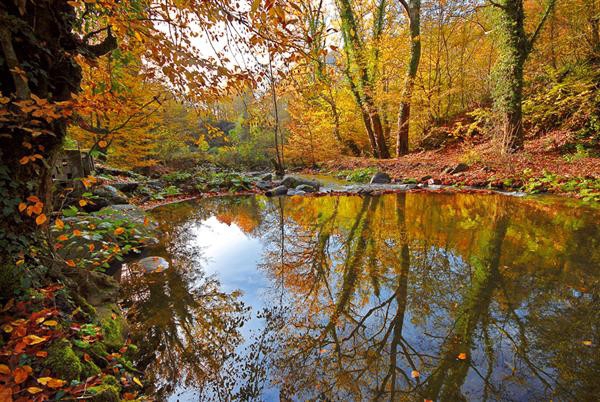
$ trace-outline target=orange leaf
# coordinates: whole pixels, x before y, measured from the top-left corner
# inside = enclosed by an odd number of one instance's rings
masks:
[[[36,387],[28,387],[27,390],[27,392],[31,394],[35,394],[39,393],[43,391],[43,389]]]
[[[25,156],[23,157],[22,157],[19,161],[20,164],[24,165],[28,163],[30,159],[30,157],[29,156]]]
[[[95,247],[96,246],[92,243],[91,242],[88,246],[89,251],[92,252],[94,251]]]
[[[115,229],[114,232],[115,235],[119,235],[125,232],[125,229],[121,227],[119,227]]]
[[[37,382],[50,388],[59,388],[65,385],[66,381],[63,380],[50,377],[42,377],[37,379]]]
[[[43,323],[45,324],[43,325],[48,326],[56,326],[58,324],[57,321],[53,320],[49,320]]]
[[[466,360],[467,358],[467,354],[463,352],[461,353],[456,357],[460,360]]]
[[[83,200],[79,200],[79,205],[82,207],[86,206],[88,203],[87,201],[82,199]]]
[[[25,203],[21,202],[20,204],[19,202],[18,208],[19,212],[23,212],[27,207],[27,205]]]
[[[49,338],[47,337],[40,337],[36,335],[28,335],[22,340],[28,345],[35,345],[44,342]]]
[[[48,356],[48,352],[46,351],[39,351],[34,354],[38,357],[40,357],[44,358]]]
[[[63,234],[63,235],[58,236],[57,240],[60,241],[67,241],[68,239],[68,237],[67,236]]]
[[[35,219],[37,225],[41,225],[45,223],[47,219],[46,215],[42,213],[38,217],[37,215],[36,221]]]
[[[55,222],[55,227],[58,229],[64,229],[64,222],[59,218],[57,218]]]
[[[9,375],[11,372],[10,368],[8,366],[4,364],[0,364],[0,374]]]
[[[12,394],[12,390],[10,387],[6,386],[0,385],[0,401],[5,402],[11,402],[13,401]]]
[[[419,371],[415,370],[414,369],[411,373],[411,377],[414,378],[418,378],[420,375]]]
[[[24,366],[22,367],[17,367],[13,372],[14,380],[16,384],[20,384],[24,382],[27,378],[31,372],[32,370],[30,366]]]
[[[74,261],[70,259],[68,260],[66,260],[66,264],[71,267],[76,267],[76,265]]]
[[[102,140],[98,142],[98,146],[101,148],[105,148],[109,145],[108,144],[106,141]],[[137,32],[136,33],[137,35]]]

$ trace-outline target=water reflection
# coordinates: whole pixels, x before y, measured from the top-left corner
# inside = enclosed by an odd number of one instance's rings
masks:
[[[443,400],[595,400],[600,390],[600,331],[600,243],[599,212],[560,201],[521,199],[491,195],[402,193],[375,197],[260,198],[256,197],[214,199],[168,206],[154,211],[166,234],[160,254],[171,259],[173,270],[141,277],[132,270],[123,295],[142,346],[140,359],[153,381],[159,399],[188,400]]]

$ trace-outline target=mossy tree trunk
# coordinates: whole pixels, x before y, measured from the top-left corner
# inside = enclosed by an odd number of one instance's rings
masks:
[[[39,2],[22,2],[4,1],[0,6],[0,91],[3,97],[0,107],[4,117],[0,125],[0,193],[1,197],[0,246],[3,250],[0,262],[8,263],[14,260],[15,254],[24,249],[34,236],[37,229],[34,219],[20,214],[17,207],[20,202],[25,202],[28,196],[36,196],[44,202],[44,213],[52,206],[52,167],[66,133],[70,105],[61,102],[70,101],[72,94],[80,90],[81,71],[75,60],[75,55],[80,54],[93,59],[116,48],[116,39],[110,34],[110,30],[102,30],[106,36],[104,40],[91,46],[72,31],[76,16],[75,9],[65,0],[48,0]],[[45,110],[44,108],[52,109],[54,113],[45,112],[41,116],[33,117],[32,110]],[[29,160],[34,154],[36,158]]]
[[[372,153],[376,157],[385,159],[390,156],[385,137],[385,133],[381,118],[374,96],[375,83],[378,60],[378,44],[383,25],[383,14],[386,8],[385,0],[380,0],[377,9],[377,14],[374,19],[373,51],[370,56],[359,34],[360,30],[358,26],[350,0],[338,0],[337,5],[341,20],[341,29],[347,65],[345,71],[347,77],[350,82],[351,91],[361,111],[361,115],[367,132]]]
[[[409,151],[409,125],[411,110],[411,105],[414,83],[420,62],[421,52],[420,25],[420,0],[408,0],[408,2],[400,1],[405,9],[409,20],[411,45],[410,50],[410,58],[408,66],[406,79],[399,108],[396,135],[396,156],[406,155]]]
[[[522,119],[523,79],[525,63],[543,26],[554,7],[556,0],[549,0],[545,11],[534,33],[530,37],[525,30],[524,0],[503,0],[491,3],[498,9],[498,32],[500,51],[500,56],[495,68],[494,75],[495,86],[494,93],[494,106],[501,119],[501,137],[503,153],[510,153],[522,149],[524,145],[524,133]]]

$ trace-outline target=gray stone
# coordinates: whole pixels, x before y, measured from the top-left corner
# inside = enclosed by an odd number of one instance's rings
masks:
[[[263,181],[271,181],[273,177],[272,174],[268,173],[268,174],[263,175],[260,179]]]
[[[287,186],[281,185],[266,191],[265,195],[270,196],[275,196],[286,195],[288,190]]]
[[[312,193],[317,191],[318,190],[314,187],[310,185],[306,184],[301,184],[294,189],[297,191],[301,191],[305,193]]]
[[[444,173],[449,174],[454,174],[464,172],[468,170],[469,168],[468,164],[463,163],[459,163],[458,165],[452,166],[449,167],[444,170]]]
[[[261,181],[256,182],[255,185],[258,188],[262,190],[268,190],[271,186],[270,184],[266,182],[261,180]]]
[[[144,269],[147,273],[156,272],[160,272],[168,269],[170,265],[168,261],[162,257],[154,256],[150,256],[152,257],[147,257],[140,260],[135,264]]]
[[[110,185],[101,185],[93,188],[92,192],[95,197],[93,200],[93,204],[88,204],[89,206],[88,211],[92,210],[97,210],[103,207],[110,206],[110,205],[127,204],[128,200],[126,196],[122,192],[118,190],[114,187]]]
[[[387,173],[383,172],[376,172],[371,179],[370,184],[388,184],[392,181],[390,177]]]
[[[112,186],[116,188],[116,189],[125,193],[130,193],[134,191],[139,187],[140,183],[131,181],[132,182],[117,182],[112,184]]]
[[[320,183],[316,181],[311,180],[293,176],[285,176],[281,182],[281,186],[282,184],[288,188],[295,188],[300,185],[304,185],[303,184],[311,186],[317,189],[320,187]]]

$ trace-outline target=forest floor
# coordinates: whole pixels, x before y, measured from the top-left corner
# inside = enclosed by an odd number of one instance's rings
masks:
[[[552,138],[544,137],[527,141],[524,150],[514,154],[500,155],[497,146],[489,142],[477,144],[457,144],[438,150],[417,152],[398,158],[385,160],[369,158],[346,157],[326,162],[322,165],[321,172],[326,171],[333,173],[366,168],[375,168],[389,174],[393,181],[400,182],[408,180],[419,182],[435,181],[445,185],[460,185],[532,192],[552,192],[584,197],[590,194],[600,197],[600,158],[587,155],[562,153],[552,146]],[[462,163],[468,165],[468,170],[456,173],[450,173],[446,170]]]

